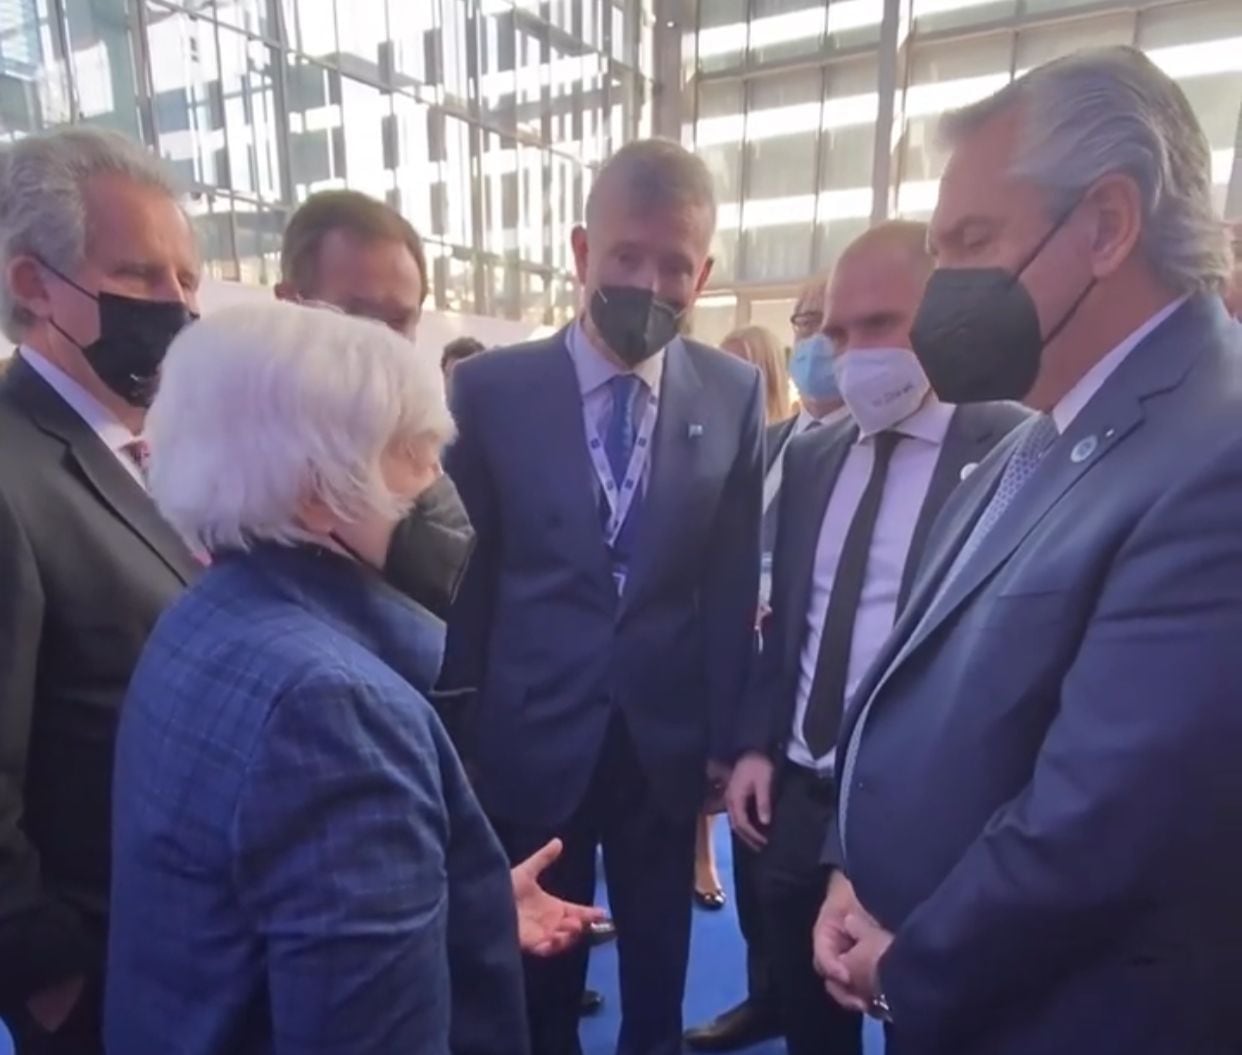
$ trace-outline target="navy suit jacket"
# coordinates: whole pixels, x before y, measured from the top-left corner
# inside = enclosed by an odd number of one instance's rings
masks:
[[[666,350],[658,421],[645,500],[626,590],[618,599],[603,534],[577,376],[562,333],[550,339],[469,359],[454,371],[453,406],[460,434],[444,458],[478,533],[477,550],[450,616],[443,687],[479,687],[468,746],[482,800],[493,816],[520,823],[555,826],[570,817],[586,792],[612,714],[619,709],[659,802],[674,815],[691,815],[702,803],[707,758],[732,758],[734,725],[751,654],[759,567],[758,539],[763,467],[761,376],[749,364],[689,340],[677,340]]]
[[[351,561],[319,549],[261,546],[249,555],[222,558],[159,619],[132,679],[119,729],[114,797],[113,871],[105,1033],[108,1051],[224,1055],[295,1052],[299,1055],[522,1055],[527,1037],[512,885],[505,857],[424,694],[438,671],[443,625]]]
[[[1096,1055],[1216,1055],[1242,1046],[1242,705],[1242,335],[1213,295],[1192,298],[1133,350],[1067,429],[942,598],[935,595],[956,553],[992,494],[1020,429],[950,499],[942,539],[893,636],[854,699],[839,741],[844,751],[865,708],[857,758],[839,816],[845,865],[863,903],[896,937],[881,963],[881,985],[893,1009],[892,1054],[1015,1055],[1081,1052]]]
[[[829,426],[809,431],[796,438],[786,452],[774,554],[771,611],[763,625],[763,652],[754,667],[741,726],[741,749],[780,755],[789,739],[796,706],[798,681],[806,633],[806,617],[814,579],[816,554],[825,514],[841,468],[859,432],[851,418]],[[898,611],[908,598],[936,519],[968,466],[979,463],[1028,413],[1012,402],[956,407],[919,514],[906,558],[898,601]]]

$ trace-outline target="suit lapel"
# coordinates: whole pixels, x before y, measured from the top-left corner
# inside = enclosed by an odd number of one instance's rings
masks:
[[[1143,401],[1150,396],[1176,387],[1189,371],[1204,342],[1187,338],[1205,332],[1215,311],[1210,296],[1193,298],[1136,347],[1048,452],[1041,464],[967,563],[939,597],[940,585],[958,552],[992,496],[1011,452],[1033,422],[1019,428],[999,447],[971,501],[959,510],[926,576],[920,579],[919,587],[851,707],[850,726],[868,699],[881,689],[896,668],[993,575],[1070,491],[1144,422]]]
[[[612,590],[612,576],[601,516],[599,487],[589,455],[582,396],[576,371],[566,343],[568,330],[550,347],[540,363],[538,380],[532,378],[538,397],[526,402],[536,416],[529,422],[533,435],[543,435],[546,441],[540,454],[540,471],[555,505],[559,506],[571,529],[567,537],[583,540],[587,562],[595,565]]]
[[[712,441],[711,429],[706,420],[702,381],[684,344],[678,339],[666,349],[654,442],[642,517],[635,543],[633,563],[621,602],[623,611],[633,604],[648,581],[658,578],[660,560],[677,559],[682,550],[674,541],[681,525],[688,522],[689,504],[695,499],[695,489],[687,485],[697,476],[697,467],[704,445]]]
[[[768,443],[765,452],[765,475],[771,471],[777,459],[781,454],[798,420],[796,416],[769,428],[766,434]]]
[[[972,415],[970,407],[960,407],[954,412],[915,527],[903,572],[898,604],[899,612],[904,609],[921,566],[931,529],[949,497],[960,485],[964,468],[982,461],[996,443],[997,425]]]
[[[129,526],[142,542],[148,546],[183,583],[189,583],[199,567],[184,543],[158,511],[150,497],[118,461],[116,457],[77,413],[19,357],[9,365],[9,384],[16,388],[20,402],[41,430],[65,444],[67,465],[96,495],[104,505]]]
[[[806,497],[790,508],[800,510],[793,518],[779,544],[784,552],[782,564],[788,571],[788,615],[785,659],[787,670],[796,670],[803,645],[803,634],[814,580],[816,559],[821,531],[828,506],[843,464],[858,434],[856,427],[849,423],[842,423],[834,427],[822,428],[816,433],[805,458],[805,477],[784,480],[782,487],[795,487],[794,495]],[[799,436],[799,444],[807,442]]]

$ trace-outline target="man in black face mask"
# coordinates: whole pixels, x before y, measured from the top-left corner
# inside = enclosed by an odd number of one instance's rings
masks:
[[[14,1026],[23,1053],[97,1051],[97,1020],[106,919],[113,735],[121,697],[148,632],[162,609],[194,575],[199,565],[152,505],[144,487],[143,421],[168,343],[195,312],[200,269],[193,232],[165,173],[151,154],[117,135],[76,127],[22,140],[0,153],[0,230],[3,327],[19,346],[0,383],[0,1015]]]
[[[1209,145],[1181,89],[1135,49],[1113,48],[1079,53],[1039,68],[946,123],[952,148],[929,238],[939,260],[912,330],[912,346],[942,400],[1019,399],[1036,412],[982,462],[945,506],[911,600],[849,704],[837,743],[838,805],[828,856],[837,866],[815,930],[816,959],[830,991],[843,1003],[889,1021],[891,1055],[1011,1055],[1073,1051],[1156,1055],[1237,1052],[1241,1031],[1242,766],[1242,649],[1242,335],[1218,295],[1230,267],[1225,234],[1213,210]]]
[[[311,196],[292,216],[282,239],[282,279],[275,289],[278,297],[289,300],[323,302],[351,315],[373,318],[413,341],[429,286],[423,242],[409,222],[389,206],[356,191],[327,191]],[[473,549],[474,533],[451,478],[441,476],[421,497],[394,534],[384,573],[395,587],[439,617],[445,618]],[[443,716],[455,726],[451,705]]]
[[[601,169],[572,242],[582,291],[582,317],[552,339],[467,360],[455,371],[452,399],[460,433],[444,457],[478,533],[478,548],[449,621],[444,685],[481,686],[470,738],[480,796],[514,861],[557,834],[565,840],[565,855],[549,876],[550,890],[573,901],[590,899],[600,842],[620,940],[622,1009],[621,1050],[641,1055],[681,1052],[681,1006],[688,951],[695,821],[711,782],[718,787],[733,753],[733,724],[753,642],[762,475],[762,388],[757,370],[678,335],[686,314],[708,277],[715,209],[710,177],[701,161],[670,141],[643,141],[622,148]],[[545,1055],[578,1055],[577,1008],[585,977],[584,955],[530,965],[527,988],[534,1049]]]

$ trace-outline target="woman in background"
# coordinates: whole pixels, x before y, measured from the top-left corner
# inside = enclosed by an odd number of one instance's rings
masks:
[[[785,349],[778,337],[765,327],[757,325],[750,325],[733,330],[721,342],[722,350],[753,364],[761,371],[764,381],[766,424],[770,426],[789,418],[793,412],[790,399],[790,383]]]
[[[766,425],[772,425],[791,417],[791,409],[788,373],[785,350],[780,341],[770,330],[758,325],[750,325],[733,330],[720,343],[722,350],[756,366],[763,375]],[[696,835],[695,878],[695,900],[701,907],[713,911],[722,909],[727,901],[716,864],[712,836],[712,815],[705,814],[700,817]]]

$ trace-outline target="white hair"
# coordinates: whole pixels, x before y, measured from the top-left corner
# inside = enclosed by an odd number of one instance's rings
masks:
[[[1038,67],[979,103],[945,116],[940,132],[952,144],[1002,112],[1021,106],[1021,139],[1013,174],[1030,180],[1047,192],[1050,217],[1058,220],[1080,201],[1084,193],[1103,176],[1120,173],[1131,177],[1140,191],[1143,213],[1141,248],[1152,270],[1171,288],[1185,293],[1221,288],[1229,273],[1228,239],[1213,206],[1211,187],[1211,154],[1206,136],[1180,87],[1137,49],[1121,46],[1081,51]]]
[[[65,126],[24,138],[0,150],[0,275],[6,274],[9,263],[18,256],[33,255],[64,273],[70,273],[81,264],[88,250],[90,232],[85,198],[90,177],[102,174],[118,174],[178,199],[177,187],[163,164],[151,151],[115,132],[88,126]],[[32,320],[12,298],[6,281],[0,280],[0,327],[9,338],[20,341],[23,329]]]
[[[149,487],[159,510],[191,546],[208,552],[246,548],[260,541],[291,543],[309,537],[299,524],[299,511],[308,499],[319,499],[344,521],[355,521],[372,514],[396,518],[409,507],[390,491],[383,478],[380,457],[397,447],[448,443],[454,432],[438,361],[380,323],[313,307],[273,301],[222,308],[187,327],[173,342],[162,369],[159,390],[145,421],[151,452]]]

